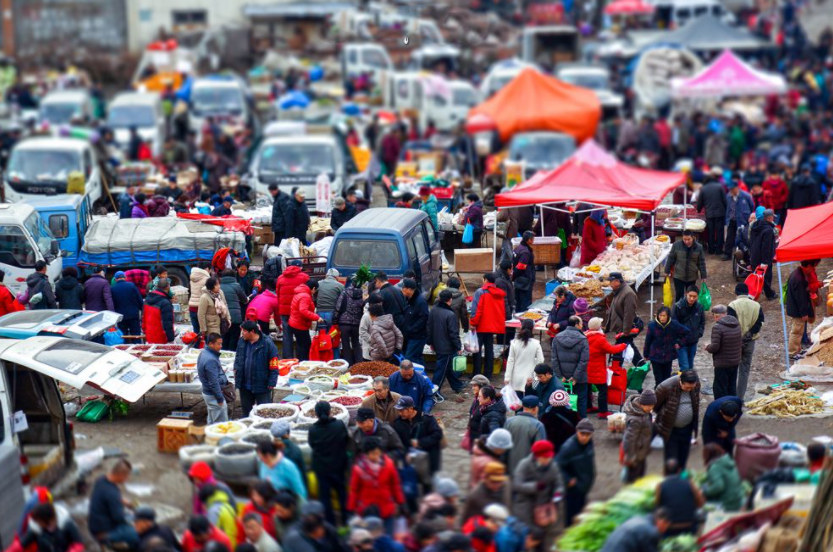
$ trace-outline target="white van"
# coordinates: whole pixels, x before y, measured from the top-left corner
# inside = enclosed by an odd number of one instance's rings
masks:
[[[15,295],[24,292],[27,288],[26,279],[34,270],[35,262],[42,260],[47,263],[47,276],[52,284],[59,279],[62,268],[62,259],[60,255],[59,244],[35,208],[31,205],[23,203],[13,204],[0,202],[0,267],[5,273],[3,284]]]
[[[466,80],[446,80],[441,77],[421,72],[398,72],[389,75],[384,91],[384,106],[393,110],[413,110],[419,113],[419,124],[422,129],[426,128],[429,120],[434,122],[439,131],[452,131],[460,122],[464,121],[470,109],[478,103],[479,96],[477,90]],[[438,81],[436,86],[447,87],[447,94],[439,94],[431,90],[434,81]]]
[[[143,141],[148,142],[154,157],[158,157],[161,153],[166,132],[165,118],[162,111],[161,99],[158,94],[138,92],[125,92],[119,94],[113,99],[108,108],[107,126],[114,130],[115,140],[124,151],[129,147],[131,128],[136,128],[138,134]]]
[[[522,61],[516,58],[498,61],[490,69],[486,76],[481,83],[480,88],[481,101],[484,101],[492,96],[514,79],[522,70],[528,67],[538,70],[536,65]]]
[[[190,97],[191,106],[189,110],[189,120],[190,128],[200,133],[207,118],[211,117],[219,124],[236,127],[245,127],[249,125],[254,130],[257,123],[249,107],[249,102],[247,97],[248,91],[244,82],[235,75],[212,75],[195,79],[192,86]]]
[[[384,81],[386,74],[394,70],[393,63],[386,49],[378,43],[350,43],[343,46],[340,57],[342,77],[343,82],[356,77],[364,73],[370,73],[374,85],[379,85]]]
[[[74,119],[82,119],[90,121],[94,119],[94,112],[92,98],[88,91],[83,89],[72,89],[68,90],[57,90],[47,93],[41,101],[39,108],[39,122],[50,126],[67,125]]]
[[[86,386],[134,403],[167,376],[163,372],[122,351],[88,341],[43,336],[22,340],[0,339],[0,446],[13,445],[19,450],[17,473],[22,475],[24,485],[42,485],[51,487],[65,476],[73,463],[73,444],[72,427],[67,421],[57,382],[79,389]],[[0,472],[7,471],[8,466],[0,466]]]
[[[734,24],[736,20],[733,14],[725,8],[720,0],[658,0],[651,2],[655,8],[654,19],[671,29],[684,27],[689,21],[707,15],[719,19],[728,24]]]
[[[93,205],[102,197],[102,177],[97,156],[94,149],[88,141],[79,138],[35,137],[20,142],[13,147],[3,179],[4,197],[6,201],[17,202],[42,196],[67,193],[67,179],[70,173],[80,170],[85,176],[85,194]]]

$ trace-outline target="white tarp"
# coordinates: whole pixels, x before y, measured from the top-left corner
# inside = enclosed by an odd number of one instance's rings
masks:
[[[165,217],[134,219],[109,218],[95,220],[86,233],[82,251],[92,255],[123,251],[207,250],[215,251],[223,247],[229,247],[238,251],[245,250],[245,237],[243,233],[225,231],[222,227],[194,221],[187,221],[172,217]]]

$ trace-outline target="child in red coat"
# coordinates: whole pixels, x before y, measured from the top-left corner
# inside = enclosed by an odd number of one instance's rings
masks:
[[[588,340],[589,347],[588,374],[588,412],[596,411],[592,406],[592,394],[590,385],[595,385],[598,390],[598,417],[604,419],[612,413],[608,411],[607,396],[607,355],[621,353],[628,345],[624,343],[614,345],[610,344],[601,329],[602,319],[597,317],[591,319],[588,324],[588,330],[585,334]]]
[[[384,519],[386,527],[392,526],[392,522],[397,513],[397,507],[404,504],[405,498],[402,490],[398,471],[392,459],[383,453],[380,440],[375,437],[366,437],[362,444],[362,452],[352,469],[347,509],[360,517],[369,507],[375,507],[380,518]]]

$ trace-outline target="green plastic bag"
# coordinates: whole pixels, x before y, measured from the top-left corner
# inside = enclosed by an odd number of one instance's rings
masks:
[[[453,370],[455,374],[465,373],[467,369],[467,358],[461,355],[453,357]]]
[[[85,422],[92,423],[96,423],[102,420],[106,416],[108,415],[110,408],[108,404],[100,400],[88,401],[76,414],[76,419]]]
[[[698,301],[704,310],[705,311],[710,311],[712,304],[712,300],[710,292],[705,282],[704,281],[701,285],[699,293]]]

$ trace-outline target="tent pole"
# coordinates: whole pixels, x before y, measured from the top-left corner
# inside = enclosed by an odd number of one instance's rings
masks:
[[[542,236],[540,237],[545,237],[545,229],[544,210],[544,206],[542,203],[539,207],[540,215],[540,220]],[[547,268],[545,264],[544,268],[545,284],[548,277]]]
[[[790,357],[788,347],[788,339],[785,308],[785,298],[781,297],[779,301],[782,319],[782,328],[784,337],[785,371],[789,371],[790,365]],[[783,286],[781,268],[781,262],[777,262],[779,291],[783,293]]]
[[[493,271],[495,271],[497,266],[496,259],[497,235],[497,224],[498,226],[497,218],[498,208],[495,211],[496,216],[493,228]]]
[[[651,261],[652,269],[651,273],[650,294],[650,319],[653,320],[654,314],[654,289],[655,277],[654,279],[655,269],[654,248],[655,247],[651,246]],[[654,238],[655,236],[655,211],[651,213],[651,237]]]

